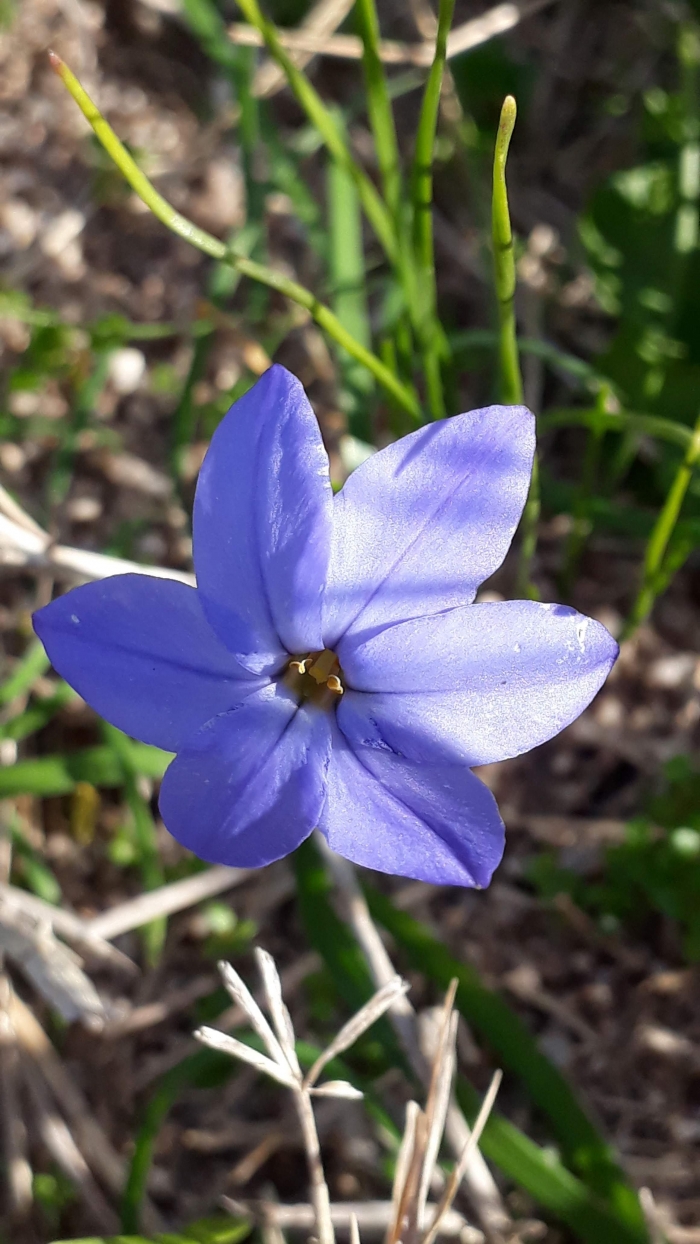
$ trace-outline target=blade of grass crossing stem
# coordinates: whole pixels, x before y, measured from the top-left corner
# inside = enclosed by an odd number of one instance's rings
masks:
[[[145,890],[153,890],[164,884],[165,880],[158,849],[157,830],[148,802],[139,789],[139,772],[134,761],[134,753],[129,739],[120,730],[104,722],[103,729],[106,742],[114,751],[121,767],[126,798],[132,816],[139,869]],[[148,960],[151,966],[158,961],[164,944],[167,931],[167,918],[161,917],[144,926],[141,931]]]
[[[416,258],[417,275],[423,309],[421,336],[423,343],[423,358],[429,411],[434,419],[443,417],[446,413],[441,371],[441,356],[445,348],[437,317],[437,296],[435,271],[432,208],[433,190],[433,159],[441,90],[446,59],[447,37],[451,26],[455,0],[440,0],[435,54],[424,91],[417,133],[411,180],[411,196],[413,211],[413,241]]]
[[[371,348],[371,329],[365,280],[365,260],[362,237],[362,222],[359,198],[354,181],[343,167],[331,161],[328,165],[326,178],[329,246],[329,265],[333,310],[344,327],[367,348]],[[343,385],[343,405],[346,411],[351,434],[369,443],[373,440],[369,403],[374,387],[373,377],[343,350],[337,350]]]
[[[347,332],[330,309],[320,302],[312,292],[283,274],[262,264],[240,256],[235,247],[225,244],[176,212],[149,182],[73,74],[55,53],[51,53],[51,63],[90,124],[107,152],[142,201],[166,227],[212,258],[228,263],[241,274],[280,293],[307,310],[324,331],[370,371],[401,408],[420,421],[421,407],[414,390],[400,381],[379,358],[366,349]]]
[[[679,467],[648,542],[644,560],[642,585],[623,631],[622,638],[626,640],[649,614],[666,578],[663,573],[663,565],[695,467],[700,456],[700,415],[694,429],[682,463]]]
[[[584,1182],[568,1171],[551,1152],[546,1152],[495,1111],[490,1117],[481,1140],[481,1148],[487,1157],[538,1201],[548,1214],[567,1223],[585,1244],[648,1244],[648,1236],[643,1228],[627,1222],[618,1212],[597,1198]],[[309,938],[324,960],[340,996],[351,1010],[357,1010],[375,991],[366,962],[350,929],[338,917],[328,901],[331,885],[317,849],[311,840],[306,840],[293,857],[301,915]],[[459,1102],[468,1118],[475,1118],[481,1103],[476,1091],[463,1077],[458,1084]],[[403,1057],[391,1029],[385,1050],[391,1065],[403,1065]],[[382,1042],[386,1030],[378,1025],[376,1031]]]
[[[412,964],[446,989],[453,977],[459,982],[455,1005],[465,1018],[488,1042],[505,1068],[520,1076],[532,1100],[548,1118],[567,1163],[598,1195],[606,1198],[632,1227],[643,1221],[642,1212],[635,1194],[615,1160],[608,1145],[583,1110],[568,1083],[558,1070],[541,1052],[526,1027],[503,999],[483,986],[474,970],[454,959],[443,945],[413,918],[395,908],[389,900],[371,887],[366,887],[366,896],[373,917],[390,932]]]
[[[516,282],[516,269],[506,181],[506,162],[517,113],[515,98],[507,96],[502,107],[494,154],[492,208],[492,241],[495,285],[499,326],[499,342],[498,346],[500,399],[503,403],[519,405],[523,403],[523,391],[516,330],[515,302]],[[535,454],[529,492],[521,522],[521,542],[516,595],[535,597],[531,584],[531,569],[536,547],[540,503],[538,462]]]
[[[239,0],[239,6],[247,19],[261,34],[269,53],[284,72],[291,90],[310,120],[318,131],[332,157],[345,167],[356,183],[365,214],[390,262],[396,263],[396,238],[390,213],[370,180],[353,158],[329,110],[306,76],[294,63],[283,47],[274,24],[265,18],[256,0]]]
[[[10,675],[0,686],[0,707],[4,707],[30,690],[34,682],[50,668],[50,661],[40,640],[34,639],[28,645],[22,657]]]

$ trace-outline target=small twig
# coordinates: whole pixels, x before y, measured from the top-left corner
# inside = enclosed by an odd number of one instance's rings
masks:
[[[0,906],[0,947],[46,1000],[69,1023],[77,1020],[94,1029],[102,1028],[105,1015],[104,1005],[90,978],[83,971],[80,961],[75,954],[55,938],[51,926],[6,903]]]
[[[163,916],[170,915],[194,905],[202,900],[224,892],[242,883],[250,875],[250,871],[221,865],[139,896],[84,922],[87,935],[110,940]]]
[[[88,931],[86,921],[64,908],[55,906],[22,889],[0,882],[0,921],[5,909],[23,912],[53,929],[59,935],[76,946],[86,958],[93,957],[103,960],[116,967],[133,974],[138,971],[137,965],[127,956],[102,938]]]
[[[27,528],[0,513],[0,565],[14,568],[29,568],[34,571],[52,570],[57,576],[90,580],[98,580],[118,574],[137,573],[158,577],[175,579],[191,586],[195,584],[194,576],[174,569],[154,566],[148,566],[103,554],[52,543],[47,533]]]
[[[86,1162],[63,1118],[57,1113],[50,1099],[43,1079],[37,1076],[34,1068],[25,1061],[24,1072],[24,1081],[35,1111],[38,1129],[42,1140],[57,1165],[78,1191],[99,1228],[110,1233],[116,1232],[119,1228],[119,1218],[107,1201],[96,1183]]]
[[[295,1230],[302,1232],[314,1229],[314,1212],[311,1204],[280,1204],[269,1201],[241,1201],[223,1197],[222,1203],[229,1212],[238,1216],[242,1214],[273,1222],[284,1231]],[[334,1227],[339,1232],[350,1234],[352,1219],[356,1219],[362,1237],[383,1235],[393,1220],[393,1205],[388,1201],[353,1202],[331,1203],[330,1212]],[[440,1234],[449,1237],[459,1237],[463,1244],[484,1244],[484,1234],[479,1230],[469,1225],[466,1219],[457,1211],[449,1210],[440,1223]],[[430,1202],[426,1207],[426,1211],[432,1218],[438,1207]]]
[[[530,0],[530,3],[501,3],[477,18],[469,20],[453,30],[448,38],[447,55],[449,59],[482,45],[498,35],[508,32],[522,21],[553,2],[553,0]],[[315,55],[325,55],[342,59],[361,60],[364,48],[360,38],[353,35],[326,33],[305,24],[295,30],[278,28],[279,41],[285,49],[298,55],[294,58],[300,66]],[[435,52],[434,42],[430,40],[415,43],[381,40],[378,49],[380,58],[385,64],[406,65],[427,68],[432,64]],[[241,46],[262,47],[264,43],[261,32],[246,23],[233,23],[228,28],[228,35],[232,42]],[[269,94],[266,81],[256,82],[256,94]]]
[[[310,39],[324,40],[331,37],[344,20],[353,5],[354,0],[319,0],[301,22],[300,33],[307,34]],[[274,61],[267,59],[257,69],[253,83],[253,94],[262,98],[269,98],[284,86],[286,81],[284,72]],[[293,58],[298,68],[304,68],[314,54],[313,49],[299,48]]]
[[[10,1212],[15,1221],[24,1217],[30,1210],[33,1198],[32,1181],[32,1170],[27,1158],[26,1131],[19,1104],[18,1086],[19,1066],[19,1052],[9,1013],[10,985],[8,978],[0,971],[0,1098],[3,1164]]]
[[[31,1011],[14,992],[10,1000],[10,1017],[19,1045],[35,1063],[36,1071],[41,1073],[63,1114],[70,1124],[80,1150],[92,1169],[106,1187],[119,1197],[122,1193],[126,1174],[126,1163],[113,1147],[109,1139],[91,1112],[87,1100],[57,1053],[45,1032]],[[144,1229],[153,1232],[163,1229],[160,1215],[148,1199],[143,1208]]]

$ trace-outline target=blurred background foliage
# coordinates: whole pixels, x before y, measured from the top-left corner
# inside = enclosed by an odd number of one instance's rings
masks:
[[[447,75],[410,61],[382,67],[378,34],[414,46],[434,41],[438,17],[426,3],[338,5],[335,29],[362,39],[365,65],[321,56],[300,70],[281,49],[276,31],[305,23],[312,7],[301,0],[240,0],[138,0],[67,4],[0,2],[7,125],[1,156],[9,178],[0,205],[2,376],[0,395],[0,470],[5,490],[61,545],[188,571],[192,490],[207,442],[224,413],[275,357],[301,375],[320,417],[336,486],[371,452],[425,420],[520,395],[505,363],[516,344],[496,290],[513,275],[492,245],[492,165],[503,97],[514,94],[519,113],[508,168],[518,287],[514,307],[525,397],[540,419],[540,476],[517,548],[488,591],[566,600],[596,615],[626,640],[617,674],[581,727],[528,763],[488,775],[516,832],[500,896],[413,898],[379,878],[366,888],[369,905],[426,1006],[457,976],[459,1005],[477,1054],[457,1085],[460,1106],[471,1119],[489,1065],[503,1066],[510,1086],[481,1143],[515,1219],[535,1222],[529,1237],[609,1244],[696,1240],[698,1126],[682,1112],[697,1097],[698,1004],[682,1000],[700,953],[700,774],[696,766],[700,679],[698,592],[700,397],[700,4],[536,4],[513,31],[449,58]],[[199,873],[203,866],[169,842],[157,817],[157,784],[169,758],[99,722],[56,676],[30,632],[29,613],[54,590],[55,565],[18,566],[6,556],[1,587],[6,680],[0,686],[1,879],[50,905],[91,913]],[[313,1039],[372,993],[371,975],[312,842],[294,858],[294,915],[290,876],[274,873],[279,900],[206,898],[186,928],[158,913],[124,943],[143,968],[143,999],[225,957],[244,959],[260,932],[295,960],[312,947],[316,957],[295,986],[310,1036],[299,1058],[314,1060]],[[129,1107],[108,1124],[123,1157],[117,1220],[130,1238],[141,1229],[177,1110],[242,1074],[210,1049],[179,1056],[181,1013],[158,1047],[167,1064],[157,1076],[142,1074],[153,1049],[128,1038]],[[202,232],[205,260],[149,217],[45,65],[49,38],[84,82],[143,172]],[[91,1228],[89,1200],[44,1139],[32,1148],[32,1204],[7,1208],[3,1240],[26,1244]],[[395,1163],[401,1114],[383,1084],[405,1061],[386,1021],[354,1047],[341,1074],[364,1089],[386,1181]],[[659,1022],[642,1010],[664,971],[680,981],[672,1015],[689,1069],[646,1093],[643,1036]],[[239,1240],[250,1226],[211,1219],[221,1187],[207,1176],[200,1197],[166,1195],[172,1230],[196,1215],[199,1225],[149,1239],[210,1244]],[[86,1095],[99,1103],[100,1077],[69,1016],[19,974],[14,984],[32,1001],[59,1056],[85,1062]],[[697,1163],[681,1192],[646,1165],[664,1211],[653,1221],[641,1211],[633,1160],[619,1162],[608,1141],[612,1130],[623,1150]],[[541,1021],[582,1007],[572,1031],[607,1043],[608,1106],[593,1105],[600,1067],[570,1059]],[[565,947],[549,993],[517,986],[518,953],[541,970],[562,937],[562,921],[587,943],[588,969]],[[647,1102],[639,1144],[608,1103],[618,1076]],[[628,1074],[614,1064],[622,1033],[595,1008],[635,1024],[643,1052]],[[210,982],[184,1009],[184,1030],[223,1011],[224,992]],[[442,31],[482,15],[482,7],[442,2]],[[229,38],[230,24],[259,29],[272,57]],[[476,899],[481,941],[465,935]],[[291,1199],[303,1197],[303,1177],[291,1172]]]

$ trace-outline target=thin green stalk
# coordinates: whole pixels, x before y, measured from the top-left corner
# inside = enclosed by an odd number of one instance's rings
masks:
[[[371,181],[354,160],[330,112],[304,73],[297,67],[280,42],[275,26],[263,14],[256,0],[239,0],[239,6],[247,19],[262,35],[269,53],[284,72],[290,87],[298,102],[320,134],[331,156],[347,169],[357,186],[366,216],[391,263],[396,263],[396,240],[391,216]]]
[[[664,563],[668,549],[694,469],[700,458],[700,415],[694,427],[692,437],[683,460],[677,472],[648,542],[645,554],[642,585],[624,628],[622,638],[627,639],[648,616],[664,581]]]
[[[424,362],[429,410],[434,418],[443,418],[446,412],[441,373],[442,345],[438,331],[432,207],[433,191],[433,157],[441,91],[447,52],[447,40],[452,21],[455,0],[440,0],[435,54],[424,91],[416,139],[411,179],[411,196],[413,207],[413,240],[416,259],[418,282],[424,309],[423,322]]]
[[[492,211],[492,235],[495,287],[498,306],[499,326],[499,342],[500,398],[506,404],[522,404],[523,392],[516,333],[515,305],[516,273],[506,180],[506,161],[516,118],[516,102],[512,96],[507,96],[503,103],[494,153]]]
[[[392,107],[383,63],[379,54],[380,32],[375,0],[356,0],[355,12],[363,45],[363,62],[367,94],[367,109],[372,130],[385,200],[396,222],[402,210],[402,182],[399,149]]]
[[[420,404],[414,391],[398,379],[374,354],[359,343],[343,327],[335,315],[306,288],[273,269],[237,254],[235,250],[192,223],[175,210],[155,189],[137,165],[76,78],[58,56],[51,52],[51,63],[90,124],[102,144],[127,181],[145,204],[166,227],[212,258],[227,263],[242,275],[275,290],[308,310],[322,329],[351,355],[370,370],[377,380],[404,410],[420,421],[421,415]],[[243,0],[243,5],[249,5],[253,0]]]
[[[30,690],[34,682],[49,669],[50,665],[49,659],[40,640],[35,639],[28,646],[18,664],[10,675],[0,686],[0,707],[4,707]]]
[[[516,269],[506,181],[506,162],[517,113],[516,100],[508,95],[503,103],[494,153],[492,211],[492,237],[495,286],[498,306],[499,328],[498,351],[501,401],[507,404],[522,404],[523,390],[516,331],[515,301],[516,281]],[[533,597],[535,593],[530,581],[532,564],[537,544],[537,527],[540,511],[539,467],[536,455],[533,464],[530,487],[521,522],[521,546],[516,588],[516,595]]]
[[[136,765],[133,746],[127,736],[115,727],[105,722],[102,727],[105,741],[116,755],[122,775],[126,798],[133,819],[134,833],[142,882],[146,890],[153,890],[163,885],[165,880],[158,850],[157,829],[147,801],[139,789],[139,771]],[[159,917],[142,928],[142,934],[146,955],[150,965],[155,965],[160,958],[167,932],[167,918]]]

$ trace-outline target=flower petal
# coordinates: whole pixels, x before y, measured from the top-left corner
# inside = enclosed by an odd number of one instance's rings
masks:
[[[165,774],[160,793],[160,809],[166,826],[181,843],[207,861],[245,867],[258,867],[287,855],[307,837],[317,823],[324,800],[330,747],[331,715],[314,707],[300,705],[280,687],[270,684],[247,699],[241,707],[208,722],[180,752]]]
[[[359,865],[442,885],[487,886],[504,849],[504,829],[493,795],[464,764],[416,764],[385,748],[365,746],[357,740],[347,741],[335,725],[327,797],[319,825],[333,850]]]
[[[338,708],[338,725],[367,740],[380,740],[406,756],[458,757],[475,766],[522,754],[558,733],[581,713],[603,684],[617,656],[618,646],[602,625],[568,607],[528,601],[477,604],[388,627],[360,644],[344,639],[338,649],[346,685],[368,694],[347,693]]]
[[[526,408],[496,406],[460,415],[422,428],[371,457],[352,474],[334,500],[334,528],[324,612],[324,642],[332,649],[346,632],[355,635],[382,625],[470,603],[480,583],[494,572],[505,556],[527,496],[534,446],[534,418]]]
[[[260,685],[219,641],[203,615],[197,591],[179,582],[140,574],[126,574],[76,587],[33,615],[34,626],[55,668],[99,714],[127,733],[143,741],[173,751],[212,716],[232,708]]]
[[[194,507],[194,559],[205,612],[220,638],[254,672],[277,669],[287,654],[323,648],[321,613],[330,545],[332,499],[328,463],[316,418],[297,378],[276,364],[233,406],[215,432],[199,476]]]

